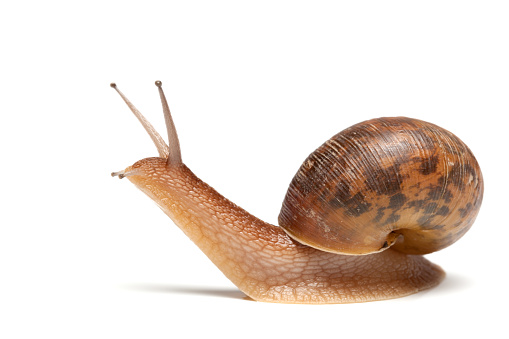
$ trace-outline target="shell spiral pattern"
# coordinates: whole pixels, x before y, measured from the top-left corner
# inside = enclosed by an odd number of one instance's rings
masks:
[[[300,242],[325,251],[346,254],[367,254],[381,251],[389,247],[408,254],[424,254],[436,251],[451,245],[468,231],[477,216],[482,200],[484,184],[480,168],[470,149],[454,134],[436,125],[416,119],[397,117],[375,119],[363,122],[346,129],[332,137],[307,158],[293,179],[283,203],[279,219],[280,226],[292,237]]]

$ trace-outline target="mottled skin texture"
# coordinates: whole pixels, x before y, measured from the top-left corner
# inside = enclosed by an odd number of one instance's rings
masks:
[[[452,244],[467,232],[477,216],[483,196],[483,180],[480,168],[470,149],[458,138],[450,132],[431,123],[403,117],[373,119],[357,124],[335,135],[309,156],[292,180],[279,217],[279,224],[294,238],[303,243],[328,251],[347,254],[363,254],[381,251],[392,245],[393,249],[412,254],[424,254],[439,250]]]
[[[282,229],[259,220],[225,198],[199,179],[183,164],[169,166],[163,158],[150,158],[141,160],[121,173],[158,204],[161,208],[237,287],[254,300],[269,302],[304,303],[344,303],[380,300],[401,297],[435,286],[443,279],[444,273],[440,268],[418,255],[406,255],[390,249],[380,253],[362,256],[340,255],[322,251],[300,244],[289,237]]]

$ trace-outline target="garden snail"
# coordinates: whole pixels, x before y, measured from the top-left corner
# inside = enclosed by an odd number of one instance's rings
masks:
[[[157,147],[160,157],[146,158],[112,175],[127,178],[152,199],[240,290],[256,301],[294,303],[343,303],[379,300],[401,297],[435,286],[444,278],[444,271],[420,255],[447,247],[461,237],[472,225],[480,208],[483,192],[483,180],[479,165],[466,145],[453,134],[433,124],[405,117],[374,119],[357,124],[333,136],[307,158],[292,180],[279,217],[280,227],[263,222],[229,201],[194,175],[182,162],[179,143],[168,105],[161,86],[161,81],[157,81],[168,133],[169,147],[150,124],[117,88],[115,84],[111,84],[140,121]]]

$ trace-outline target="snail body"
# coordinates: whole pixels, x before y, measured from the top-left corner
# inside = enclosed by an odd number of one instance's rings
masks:
[[[161,97],[170,143],[168,147],[148,122],[112,83],[148,132],[158,149],[159,157],[143,159],[113,175],[127,178],[152,199],[240,290],[256,301],[295,303],[346,303],[389,299],[408,295],[437,285],[444,277],[444,270],[416,253],[426,253],[448,246],[464,234],[472,224],[478,212],[482,198],[483,181],[477,162],[466,146],[454,135],[434,125],[410,118],[392,118],[376,119],[356,125],[336,135],[307,158],[290,185],[279,219],[281,227],[263,222],[228,200],[193,174],[182,161],[176,132],[160,82],[156,82]],[[429,136],[430,143],[411,156],[412,141]],[[378,161],[365,159],[366,149],[373,150]],[[421,245],[418,240],[430,233],[434,234]],[[311,219],[310,230],[299,231]],[[369,131],[376,131],[378,138],[368,137]],[[353,153],[352,157],[344,160],[345,153]],[[439,131],[444,135],[435,138]]]

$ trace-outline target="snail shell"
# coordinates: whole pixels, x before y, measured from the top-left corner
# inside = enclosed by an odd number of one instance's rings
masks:
[[[470,149],[457,137],[445,129],[424,121],[402,117],[374,119],[357,124],[340,132],[327,141],[307,158],[293,179],[283,203],[278,224],[294,239],[304,244],[326,251],[345,254],[365,254],[378,252],[390,247],[402,252],[412,254],[424,254],[436,251],[451,245],[468,231],[477,216],[483,196],[483,180],[480,168]]]

